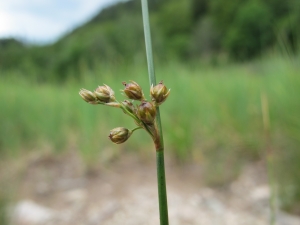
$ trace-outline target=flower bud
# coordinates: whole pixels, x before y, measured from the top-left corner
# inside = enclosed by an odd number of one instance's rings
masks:
[[[113,102],[115,101],[114,91],[108,86],[104,84],[104,86],[98,86],[96,90],[95,89],[94,93],[96,97],[99,101],[104,103]]]
[[[152,102],[153,100],[157,106],[163,103],[169,95],[170,93],[170,89],[168,90],[166,86],[162,83],[164,82],[162,80],[160,83],[153,87],[153,84],[150,89],[150,93],[152,98]]]
[[[123,91],[129,99],[137,100],[141,100],[140,101],[144,99],[144,97],[142,89],[136,82],[132,81],[131,82],[131,83],[122,82],[122,83],[125,87],[125,89]]]
[[[81,89],[79,93],[80,95],[83,99],[85,101],[91,104],[97,104],[98,102],[96,97],[94,93],[90,91],[85,89]]]
[[[137,113],[139,118],[145,123],[148,124],[153,124],[154,120],[155,120],[156,112],[156,107],[151,103],[146,101],[142,101],[142,102],[138,107]]]
[[[122,103],[122,104],[126,109],[128,111],[131,113],[135,114],[135,110],[136,110],[134,106],[130,101],[126,100],[125,99]],[[125,110],[124,112],[126,113]]]
[[[131,132],[126,128],[122,127],[118,127],[113,129],[110,131],[110,133],[109,137],[111,141],[117,144],[120,144],[124,142],[131,136],[132,132]]]

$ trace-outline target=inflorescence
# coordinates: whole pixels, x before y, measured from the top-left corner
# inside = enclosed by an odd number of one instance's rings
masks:
[[[83,100],[91,104],[100,104],[113,107],[120,108],[124,113],[133,118],[137,127],[131,130],[123,127],[118,127],[111,130],[109,136],[110,140],[115,143],[118,144],[124,143],[131,135],[134,131],[140,129],[144,129],[150,134],[156,145],[160,144],[156,142],[159,140],[159,135],[158,130],[156,124],[156,108],[162,104],[166,100],[170,93],[170,88],[169,91],[162,81],[158,84],[154,86],[151,86],[150,91],[151,101],[146,100],[142,89],[139,84],[131,80],[130,83],[123,82],[124,88],[122,91],[123,93],[129,100],[125,100],[120,103],[115,97],[114,92],[108,85],[98,86],[94,92],[85,89],[81,89],[79,93]],[[140,101],[140,105],[134,105],[133,102],[135,100]]]

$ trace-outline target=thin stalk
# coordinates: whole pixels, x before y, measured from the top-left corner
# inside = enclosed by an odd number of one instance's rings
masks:
[[[146,51],[149,78],[150,86],[153,84],[154,87],[156,84],[156,80],[154,68],[153,58],[152,49],[152,45],[150,29],[149,17],[148,6],[148,1],[146,0],[141,0],[142,4],[142,8],[143,22],[145,39]]]
[[[159,203],[160,221],[160,225],[169,225],[168,218],[168,207],[167,203],[166,182],[165,176],[164,153],[164,148],[162,128],[160,116],[159,106],[158,108],[157,106],[156,123],[158,131],[158,137],[154,139],[156,151],[157,172],[158,190]],[[152,49],[151,37],[150,28],[149,18],[148,5],[148,0],[141,0],[142,6],[143,21],[145,38],[146,51],[148,68],[149,79],[150,85],[156,85],[156,80],[154,68]]]
[[[168,205],[167,201],[166,184],[165,174],[164,157],[164,152],[163,150],[161,151],[156,151],[157,174],[158,186],[159,207],[160,215],[160,224],[163,225],[167,225],[169,224],[168,217]]]
[[[131,132],[133,132],[139,129],[143,129],[143,127],[137,127],[131,130]]]

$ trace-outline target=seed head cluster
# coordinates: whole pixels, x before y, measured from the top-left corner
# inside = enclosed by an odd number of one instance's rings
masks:
[[[85,89],[81,89],[79,93],[83,100],[93,105],[100,104],[117,108],[121,108],[124,113],[133,118],[137,127],[132,130],[122,127],[118,127],[111,130],[109,136],[108,136],[111,141],[117,144],[124,143],[131,135],[135,130],[140,129],[144,129],[150,134],[153,139],[157,139],[158,131],[156,125],[156,117],[157,107],[159,106],[166,100],[170,93],[170,88],[169,91],[162,81],[158,84],[154,86],[152,85],[150,89],[150,93],[151,101],[147,101],[145,97],[142,89],[140,85],[134,81],[128,82],[130,83],[122,82],[124,89],[120,91],[129,99],[119,102],[115,97],[114,91],[107,85],[99,86],[94,91],[90,91]],[[133,104],[135,100],[140,102],[140,104],[136,105]]]

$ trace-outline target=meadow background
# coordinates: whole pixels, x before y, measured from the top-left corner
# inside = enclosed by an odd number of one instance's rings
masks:
[[[279,190],[280,207],[296,214],[300,213],[300,67],[299,49],[300,32],[297,26],[300,22],[300,1],[259,0],[235,1],[216,0],[212,1],[204,0],[153,1],[149,1],[157,80],[163,80],[167,87],[171,89],[171,95],[161,107],[166,153],[173,161],[179,164],[200,163],[203,167],[206,185],[222,186],[235,179],[246,163],[266,160],[266,154],[272,157],[273,169]],[[119,4],[103,10],[89,22],[77,28],[53,44],[40,46],[13,39],[0,39],[0,162],[4,165],[19,161],[28,154],[45,151],[54,156],[58,156],[71,148],[75,148],[80,154],[86,166],[86,171],[90,171],[99,163],[108,164],[121,155],[134,152],[142,157],[151,159],[153,148],[150,138],[143,132],[137,131],[124,145],[113,145],[108,138],[109,130],[120,125],[134,129],[134,123],[119,110],[101,106],[87,105],[78,94],[80,88],[94,90],[98,85],[107,84],[115,90],[117,99],[124,99],[118,90],[122,89],[122,81],[134,80],[142,86],[147,97],[149,90],[140,5],[140,1],[134,0]],[[0,208],[5,205],[7,183],[1,181]]]

